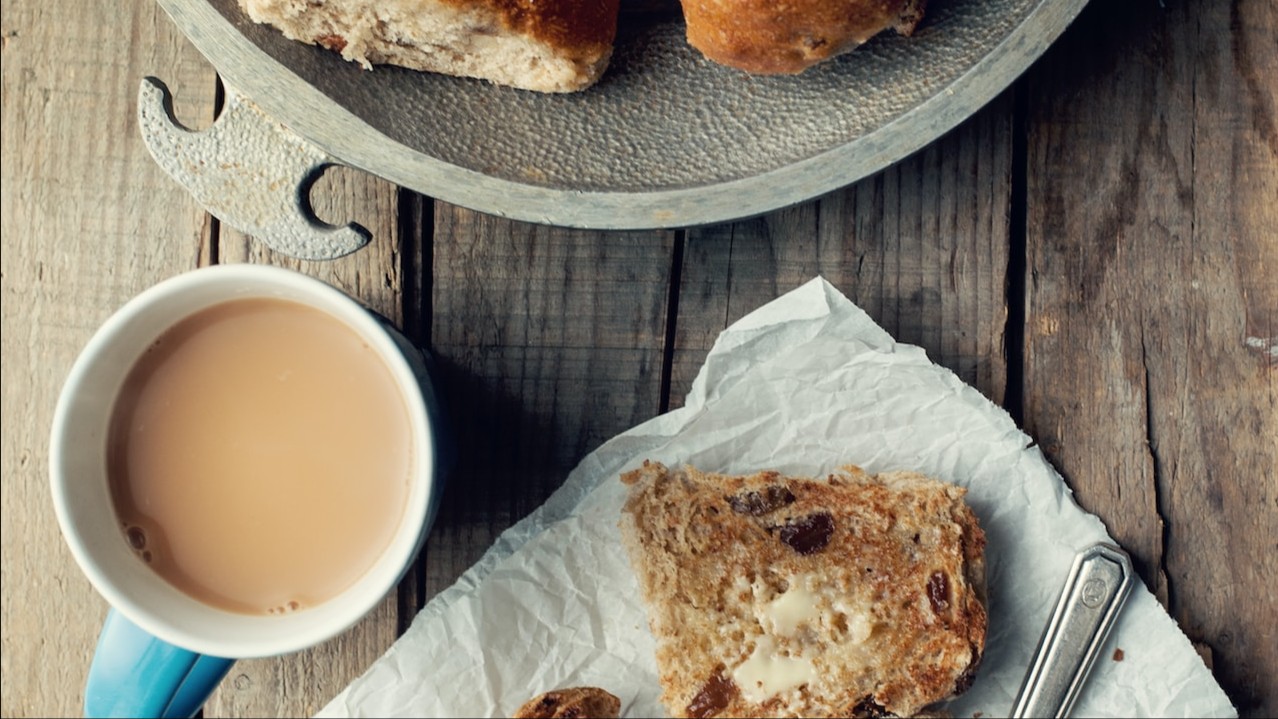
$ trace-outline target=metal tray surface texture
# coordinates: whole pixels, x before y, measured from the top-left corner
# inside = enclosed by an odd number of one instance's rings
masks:
[[[928,144],[985,104],[1023,72],[1076,16],[1086,0],[932,0],[921,26],[908,39],[888,30],[854,51],[793,76],[756,76],[714,64],[687,45],[677,4],[623,4],[613,61],[598,85],[576,94],[541,94],[465,79],[381,65],[369,70],[318,47],[290,41],[274,28],[251,22],[234,0],[158,0],[225,79],[273,117],[342,162],[430,196],[492,214],[557,225],[613,229],[688,226],[741,218],[803,201],[871,174]]]

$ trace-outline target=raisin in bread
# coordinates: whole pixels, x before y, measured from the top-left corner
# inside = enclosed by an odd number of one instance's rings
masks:
[[[686,21],[688,42],[710,60],[757,74],[794,74],[820,62],[851,50],[890,27],[903,35],[910,35],[923,16],[925,0],[788,0],[782,4],[771,0],[681,0]]]
[[[675,471],[649,462],[621,478],[631,486],[620,524],[624,542],[641,587],[655,639],[663,702],[675,717],[910,716],[969,687],[983,652],[987,619],[984,602],[983,533],[963,497],[966,490],[913,473],[900,472],[871,475],[851,466],[822,479],[785,477],[773,471],[738,477],[704,473],[690,467]]]
[[[611,57],[620,0],[238,0],[253,21],[276,26],[288,38],[326,47],[364,65],[393,64],[420,70],[484,79],[503,85],[544,92],[569,92],[584,89],[599,79]]]
[[[513,715],[513,719],[614,719],[619,716],[620,702],[618,697],[602,689],[594,687],[574,687],[547,692],[531,699],[519,708]]]

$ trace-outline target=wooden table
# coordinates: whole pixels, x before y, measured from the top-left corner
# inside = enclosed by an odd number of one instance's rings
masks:
[[[1278,5],[1271,0],[1094,2],[1040,62],[981,112],[907,160],[837,192],[767,216],[714,227],[643,232],[582,232],[508,221],[433,201],[353,171],[330,171],[313,195],[323,218],[364,223],[376,236],[371,246],[338,262],[306,264],[275,255],[211,217],[155,166],[140,142],[134,111],[139,80],[154,73],[175,88],[178,117],[190,126],[208,126],[218,99],[216,74],[151,1],[3,0],[3,582],[3,715],[71,715],[80,711],[84,679],[106,606],[75,566],[58,532],[46,482],[47,438],[54,401],[70,364],[95,328],[129,297],[172,274],[210,263],[249,262],[285,265],[327,280],[381,310],[439,358],[460,445],[460,464],[427,547],[401,589],[352,632],[300,655],[239,663],[206,708],[206,716],[301,715],[316,711],[383,652],[423,604],[476,560],[502,530],[539,505],[583,456],[615,433],[680,404],[717,333],[744,313],[821,273],[901,341],[913,343],[1010,411],[1136,561],[1141,577],[1195,642],[1240,710],[1255,716],[1278,714],[1278,107]]]

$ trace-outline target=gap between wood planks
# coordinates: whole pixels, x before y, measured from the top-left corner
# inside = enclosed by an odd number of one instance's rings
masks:
[[[669,411],[676,335],[683,260],[687,233],[684,229],[675,231],[673,245],[666,311],[666,320],[660,376],[659,405],[658,415]]]
[[[1008,236],[1009,246],[1006,279],[1006,296],[1007,318],[1003,328],[1006,377],[1003,405],[1018,427],[1024,427],[1025,326],[1027,310],[1028,165],[1028,101],[1025,80],[1021,78],[1013,86],[1011,181]]]
[[[400,249],[401,277],[401,315],[403,319],[403,331],[410,342],[427,353],[431,352],[434,211],[434,201],[410,190],[398,188],[396,202],[399,215],[397,244]],[[397,635],[401,636],[408,630],[417,614],[426,604],[426,585],[425,558],[431,547],[425,542],[413,568],[402,580],[398,592],[397,621]]]

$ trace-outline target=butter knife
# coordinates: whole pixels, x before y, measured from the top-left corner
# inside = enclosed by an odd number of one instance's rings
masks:
[[[1098,543],[1083,550],[1075,559],[1053,614],[1043,634],[1015,702],[1011,717],[1067,717],[1070,712],[1106,638],[1127,599],[1134,580],[1134,573],[1129,556],[1118,547],[1107,543]]]

